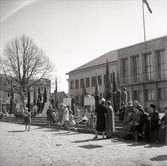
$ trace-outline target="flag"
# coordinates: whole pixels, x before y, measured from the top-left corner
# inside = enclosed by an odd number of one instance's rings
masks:
[[[28,89],[27,100],[27,108],[30,109],[30,91]]]
[[[35,105],[36,102],[36,89],[34,85],[34,98],[33,101]]]
[[[106,101],[109,100],[111,100],[112,93],[111,90],[111,82],[109,68],[108,59],[106,63],[106,68],[105,81],[105,97]]]
[[[11,92],[10,105],[10,110],[12,114],[13,108],[13,103],[14,105],[13,101],[14,97],[13,86],[12,79],[11,82]]]
[[[39,86],[38,93],[38,101],[42,101],[42,99],[40,91],[40,87]]]
[[[152,14],[152,11],[147,1],[148,0],[143,0],[143,3],[145,3],[150,13]]]
[[[97,72],[96,70],[95,77],[95,94],[98,95],[99,95],[99,88],[98,81]]]
[[[115,91],[116,93],[116,85],[117,87],[116,83],[115,78],[115,73],[113,71],[113,95]]]
[[[46,87],[45,85],[43,96],[43,105],[46,103],[47,99],[47,94]]]
[[[120,83],[120,78],[118,68],[117,71],[117,86],[119,90],[121,88]]]
[[[86,95],[86,88],[84,82],[84,77],[83,79],[83,83],[82,81],[83,85],[82,93],[81,100],[81,106],[84,107],[84,99]]]
[[[55,85],[54,96],[54,100],[52,104],[53,104],[53,109],[55,105],[56,107],[57,97],[57,87],[58,89],[57,82],[57,77],[55,80]]]

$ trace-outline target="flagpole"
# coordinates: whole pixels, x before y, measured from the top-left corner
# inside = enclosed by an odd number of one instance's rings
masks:
[[[145,22],[144,9],[144,5],[143,0],[142,1],[142,6],[143,20],[143,25],[144,35],[145,49],[147,49],[146,37],[145,26]]]

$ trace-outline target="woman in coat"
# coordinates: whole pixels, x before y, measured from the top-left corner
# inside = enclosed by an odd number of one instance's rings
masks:
[[[166,143],[167,145],[167,107],[165,107],[165,114],[160,121],[159,132],[159,141],[162,143]]]
[[[103,97],[101,100],[101,103],[96,110],[97,119],[96,123],[95,136],[93,139],[97,139],[98,138],[97,133],[98,135],[98,131],[102,132],[103,136],[103,140],[104,138],[105,131],[106,125],[106,116],[107,108],[105,104],[105,100]]]
[[[50,105],[49,108],[46,113],[47,115],[48,128],[49,127],[50,127],[52,122],[54,119],[52,113],[53,115],[53,110]]]
[[[106,139],[110,139],[112,135],[112,134],[115,130],[114,114],[113,107],[112,109],[111,102],[109,101],[107,101],[107,119],[106,117],[107,121],[107,126],[106,127],[107,131],[107,135]]]

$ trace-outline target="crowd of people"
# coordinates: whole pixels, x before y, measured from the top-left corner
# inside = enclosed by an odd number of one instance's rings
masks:
[[[102,139],[111,139],[112,135],[115,130],[115,121],[113,117],[118,116],[120,121],[125,127],[124,135],[122,137],[127,140],[131,139],[134,135],[136,140],[140,141],[144,138],[149,142],[151,138],[151,134],[156,130],[159,134],[157,142],[167,143],[167,107],[165,107],[164,112],[165,112],[164,116],[160,119],[159,113],[154,104],[150,104],[148,112],[147,110],[146,112],[136,99],[134,102],[130,101],[127,102],[127,97],[126,88],[122,88],[122,92],[117,88],[114,94],[112,103],[110,100],[106,101],[103,97],[97,104],[96,102],[95,113],[85,107],[81,107],[78,103],[73,101],[70,107],[62,103],[58,106],[53,109],[51,104],[46,112],[47,117],[48,127],[55,123],[69,130],[72,128],[75,129],[75,125],[84,122],[86,128],[91,129],[95,129],[95,135],[93,139],[98,139],[98,132],[102,132]],[[25,125],[25,130],[30,131],[31,117],[36,118],[38,112],[38,108],[35,103],[30,112],[26,106],[23,116],[23,120]]]
[[[166,142],[167,144],[167,139],[166,134],[167,134],[166,130],[167,114],[167,107],[165,107],[165,114],[161,120],[159,114],[160,113],[156,110],[156,106],[154,104],[150,104],[149,109],[147,112],[142,107],[136,99],[132,105],[132,101],[128,101],[127,105],[122,104],[122,106],[119,112],[119,118],[121,122],[121,123],[125,125],[125,132],[123,136],[124,139],[131,139],[134,135],[135,137],[135,139],[139,141],[143,139],[144,138],[148,141],[150,142],[151,138],[151,134],[155,131],[157,131],[159,133],[159,137],[157,138],[157,142]]]

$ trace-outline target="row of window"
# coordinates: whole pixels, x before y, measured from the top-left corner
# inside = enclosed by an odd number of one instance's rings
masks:
[[[86,88],[91,87],[89,86],[93,87],[95,86],[96,80],[95,76],[94,76],[90,78],[88,77],[85,79],[81,78],[83,79],[77,80],[73,81],[75,80],[70,81],[70,89],[73,90],[75,89],[73,88],[78,89],[79,89],[79,82],[80,80],[80,88],[83,88],[84,84]],[[102,84],[102,75],[98,75],[97,77],[98,85],[101,86]],[[113,78],[114,73],[111,73],[111,77],[110,75],[111,79],[111,84],[113,81],[114,76]],[[106,75],[103,75],[103,85],[105,85],[105,83]]]
[[[163,78],[167,78],[167,62],[165,58],[165,50],[160,50],[162,51],[156,51],[156,59],[157,59],[156,63],[158,70],[158,78],[162,79]],[[150,53],[144,54],[145,66],[144,72],[145,74],[145,78],[146,80],[150,80],[153,79],[153,53],[152,55],[150,51]],[[140,77],[141,73],[140,72],[139,59],[139,55],[137,56],[132,57],[132,63],[133,68],[132,73],[134,81],[135,82],[136,82],[140,81]],[[124,59],[122,60],[123,64],[123,83],[129,83],[129,78],[128,63],[128,59]]]
[[[159,100],[167,100],[167,88],[159,88],[158,90]],[[154,89],[150,89],[145,91],[146,93],[146,101],[154,101]],[[138,91],[134,91],[134,99],[139,100],[137,101],[141,101],[141,92],[139,89]]]
[[[163,101],[166,100],[167,100],[167,88],[159,88],[158,90],[159,96],[159,100]],[[152,89],[148,89],[150,90],[146,90],[145,93],[146,97],[146,101],[154,101],[154,90]],[[141,92],[142,91],[138,90],[133,92],[134,94],[134,100],[142,101],[141,100]],[[82,101],[81,100],[82,96],[80,96],[80,100],[79,100],[79,96],[75,96],[76,101]],[[104,95],[105,94],[100,94],[100,98],[102,98]],[[127,90],[128,98],[128,102],[129,100],[129,93]]]

